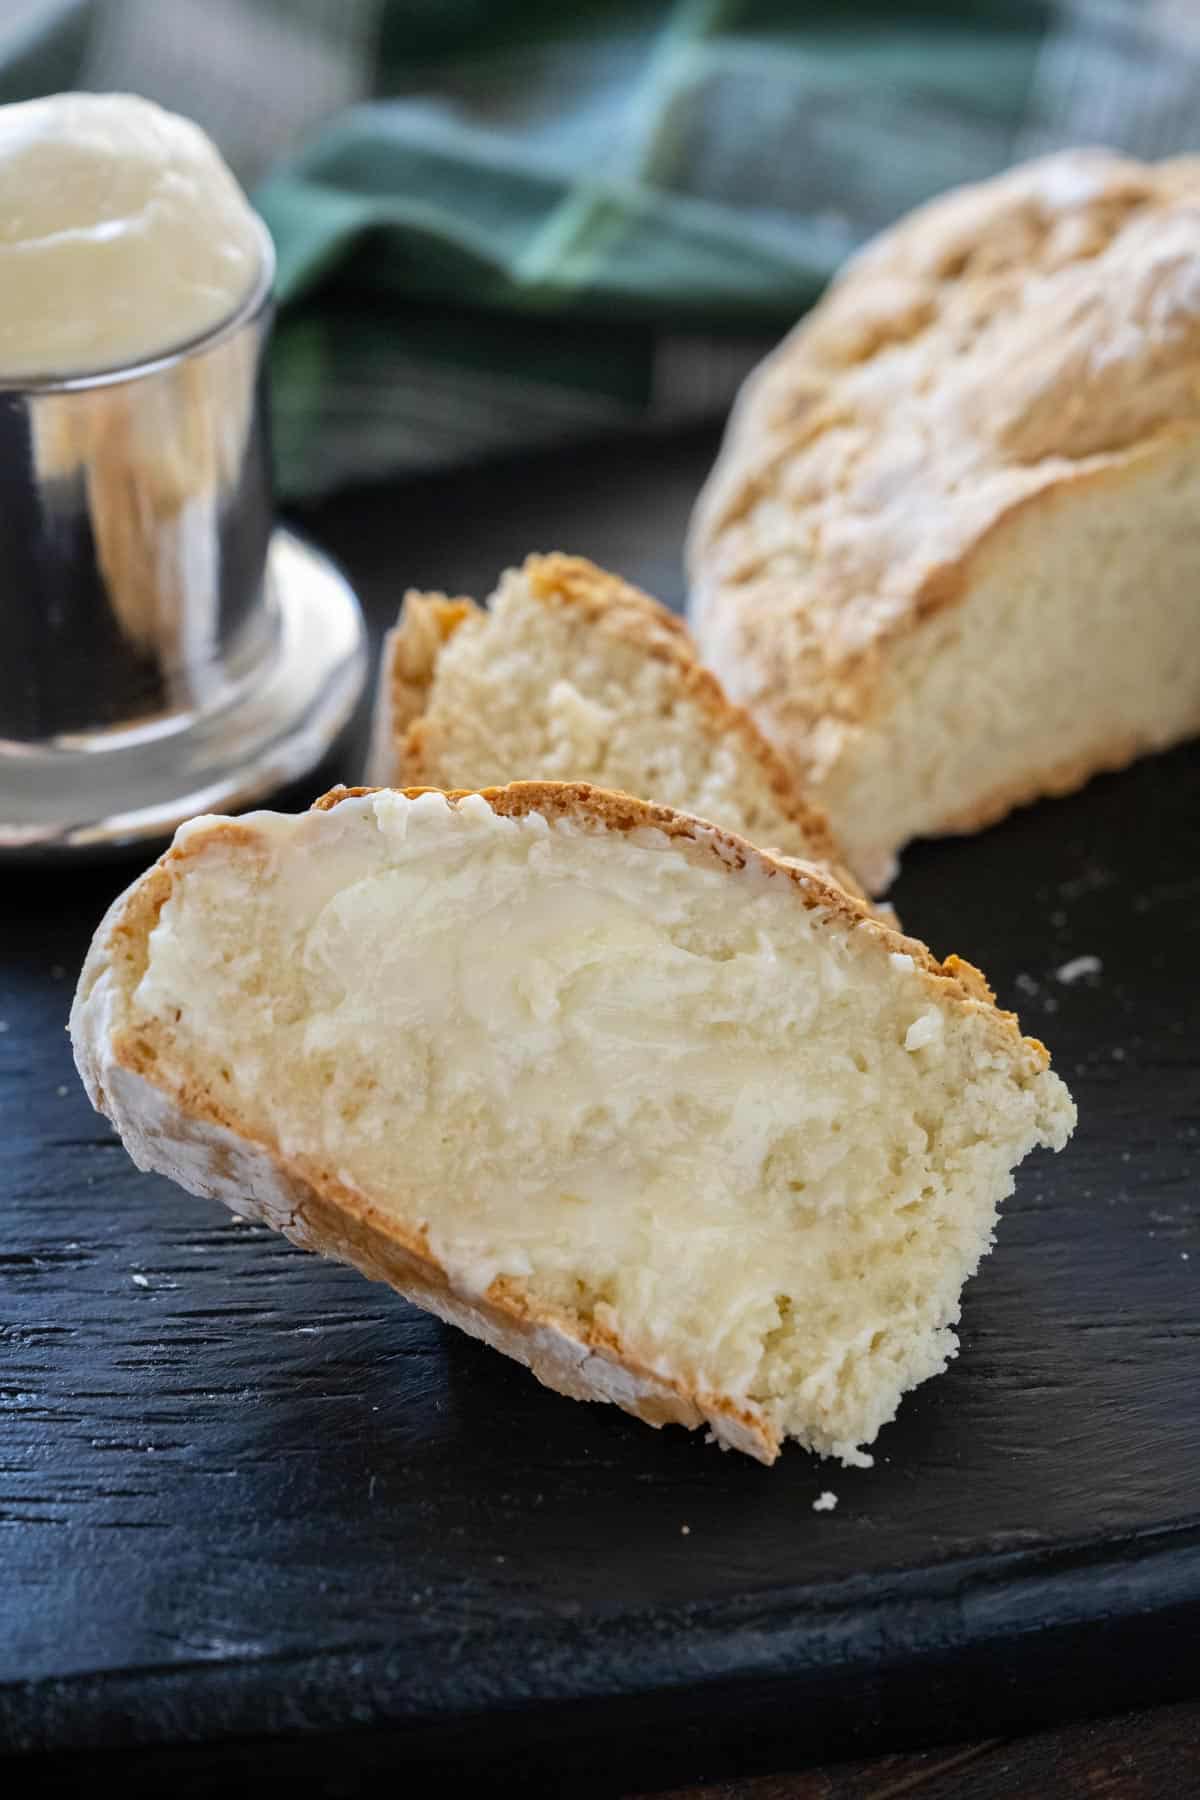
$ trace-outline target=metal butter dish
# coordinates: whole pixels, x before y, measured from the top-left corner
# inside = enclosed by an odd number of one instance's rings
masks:
[[[168,354],[96,375],[0,384],[0,855],[10,859],[92,850],[165,834],[188,815],[249,805],[315,766],[349,716],[365,678],[365,641],[359,606],[347,583],[324,557],[273,523],[264,358],[272,317],[273,248],[264,228],[261,272],[255,289],[224,325]]]

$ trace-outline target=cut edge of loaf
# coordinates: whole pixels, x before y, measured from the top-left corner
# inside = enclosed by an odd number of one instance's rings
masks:
[[[895,658],[880,684],[883,719],[891,719],[898,703],[921,713],[921,689],[940,653],[931,647],[943,630],[964,634],[978,630],[977,610],[991,594],[1019,603],[1072,537],[1082,546],[1096,537],[1096,517],[1107,530],[1122,520],[1153,519],[1152,537],[1166,540],[1172,520],[1190,518],[1191,506],[1183,499],[1200,479],[1200,428],[1180,427],[1164,430],[1121,461],[1071,470],[1053,485],[1016,501],[991,523],[962,561],[930,578],[926,606],[887,639]],[[882,746],[874,769],[859,755],[855,737],[873,728],[877,713],[869,709],[849,726],[837,777],[851,774],[865,801],[844,800],[837,779],[818,786],[845,833],[847,848],[870,893],[884,892],[896,874],[900,852],[914,839],[969,835],[991,826],[1019,808],[1075,793],[1100,774],[1117,772],[1200,731],[1200,656],[1167,656],[1169,678],[1157,681],[1155,703],[1139,721],[1109,719],[1063,754],[1072,721],[1053,721],[1054,694],[1044,693],[1037,717],[1050,723],[1044,755],[996,773],[957,803],[923,804],[919,814],[902,822],[902,806],[885,789],[900,760]],[[1110,614],[1121,616],[1121,590],[1110,592],[1103,567],[1087,593],[1088,616],[1079,622],[1076,681],[1065,689],[1068,667],[1046,655],[1046,664],[1071,697],[1071,713],[1096,711],[1080,705],[1103,635],[1088,641],[1086,633],[1108,596]],[[996,606],[993,645],[980,653],[981,711],[995,706],[1018,686],[1035,687],[1042,670],[1028,658],[1004,685],[1004,643],[1022,641],[1001,626]],[[868,844],[856,834],[860,820],[881,802],[889,830]],[[902,751],[925,755],[937,715],[924,713],[925,730],[903,733]],[[1160,608],[1173,613],[1178,589],[1173,579],[1161,593]],[[1153,642],[1148,607],[1138,623],[1137,636],[1145,646]],[[1191,669],[1191,699],[1177,678],[1186,667]],[[963,681],[953,704],[961,707],[968,688]],[[1139,646],[1130,643],[1124,663],[1127,670]],[[1200,557],[1192,546],[1193,569],[1200,569]]]
[[[72,1007],[70,1027],[77,1065],[93,1105],[112,1120],[139,1168],[165,1173],[193,1192],[218,1199],[242,1216],[260,1218],[297,1244],[343,1260],[524,1364],[546,1385],[573,1398],[611,1402],[653,1425],[707,1425],[720,1443],[770,1464],[780,1451],[781,1435],[758,1402],[712,1392],[648,1367],[628,1350],[615,1329],[594,1319],[582,1324],[502,1275],[482,1294],[463,1291],[431,1251],[425,1232],[383,1212],[329,1169],[281,1152],[277,1144],[247,1132],[202,1082],[183,1075],[167,1086],[156,1046],[128,1028],[123,1009],[147,966],[150,935],[171,892],[175,869],[217,842],[259,848],[253,820],[201,819],[111,906],[92,943]],[[680,843],[697,859],[713,859],[729,877],[783,877],[804,907],[835,915],[909,958],[941,1002],[988,1014],[997,1054],[1023,1057],[1033,1078],[1049,1068],[1049,1056],[1039,1040],[1022,1037],[1014,1014],[997,1009],[984,976],[956,956],[940,962],[924,946],[866,915],[835,885],[699,820],[628,796],[575,783],[517,783],[491,790],[403,789],[408,800],[436,792],[451,805],[481,797],[498,816],[564,819],[598,833],[652,830]],[[379,789],[336,788],[313,804],[321,812]],[[818,1450],[852,1464],[869,1461],[855,1443],[839,1442]],[[1060,1119],[1055,1134],[1040,1140],[1060,1148],[1071,1127]]]

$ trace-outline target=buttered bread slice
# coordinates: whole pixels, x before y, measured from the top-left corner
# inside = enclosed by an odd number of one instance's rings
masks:
[[[823,1454],[858,1462],[907,1389],[940,1371],[954,1350],[961,1287],[986,1251],[1015,1166],[1035,1145],[1062,1147],[1076,1116],[1043,1048],[994,1005],[982,976],[954,957],[944,964],[847,900],[837,887],[690,816],[580,784],[521,783],[480,793],[336,790],[307,814],[195,819],[108,913],[87,956],[70,1022],[76,1058],[93,1103],[113,1121],[135,1161],[358,1268],[528,1365],[543,1382],[575,1398],[612,1401],[651,1423],[707,1424],[721,1441],[769,1463],[789,1437]]]
[[[730,704],[715,677],[701,666],[684,623],[652,597],[582,558],[558,554],[528,556],[523,568],[507,570],[485,609],[469,599],[411,592],[384,646],[369,779],[385,784],[473,788],[525,779],[584,780],[694,813],[780,853],[830,868],[849,891],[861,892],[837,850],[822,811],[808,801],[785,765],[746,714]]]

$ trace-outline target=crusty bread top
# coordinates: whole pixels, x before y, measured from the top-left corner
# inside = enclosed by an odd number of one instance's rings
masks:
[[[598,633],[628,645],[669,670],[681,695],[694,705],[715,738],[735,738],[745,756],[759,768],[781,813],[795,828],[809,858],[828,866],[853,895],[862,891],[843,862],[824,812],[807,798],[791,772],[745,711],[730,702],[715,676],[700,663],[687,626],[665,606],[625,580],[580,557],[553,552],[528,556],[521,572],[531,596],[548,609],[569,609]],[[390,730],[402,779],[437,782],[443,777],[430,763],[424,713],[441,649],[468,620],[484,612],[472,599],[410,591],[386,653]]]
[[[951,192],[917,211],[859,253],[814,311],[747,382],[692,523],[693,617],[704,653],[771,717],[771,734],[793,745],[818,719],[853,721],[869,710],[873,670],[881,643],[962,596],[971,578],[971,553],[1004,519],[1042,493],[1150,455],[1166,436],[1200,429],[1200,156],[1146,165],[1100,150],[1076,150],[1024,165],[992,181]],[[810,746],[812,775],[823,773],[820,743]]]

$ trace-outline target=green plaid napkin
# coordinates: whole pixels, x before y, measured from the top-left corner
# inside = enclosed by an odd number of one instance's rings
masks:
[[[808,304],[854,245],[922,198],[954,182],[985,176],[1024,152],[1095,136],[1151,152],[1194,140],[1200,35],[1190,0],[934,0],[837,6],[825,0],[239,0],[24,0],[0,27],[0,98],[70,86],[135,88],[200,119],[251,186],[278,244],[281,311],[273,352],[277,453],[283,492],[309,496],[338,483],[639,425],[668,425],[721,413],[747,369]]]

